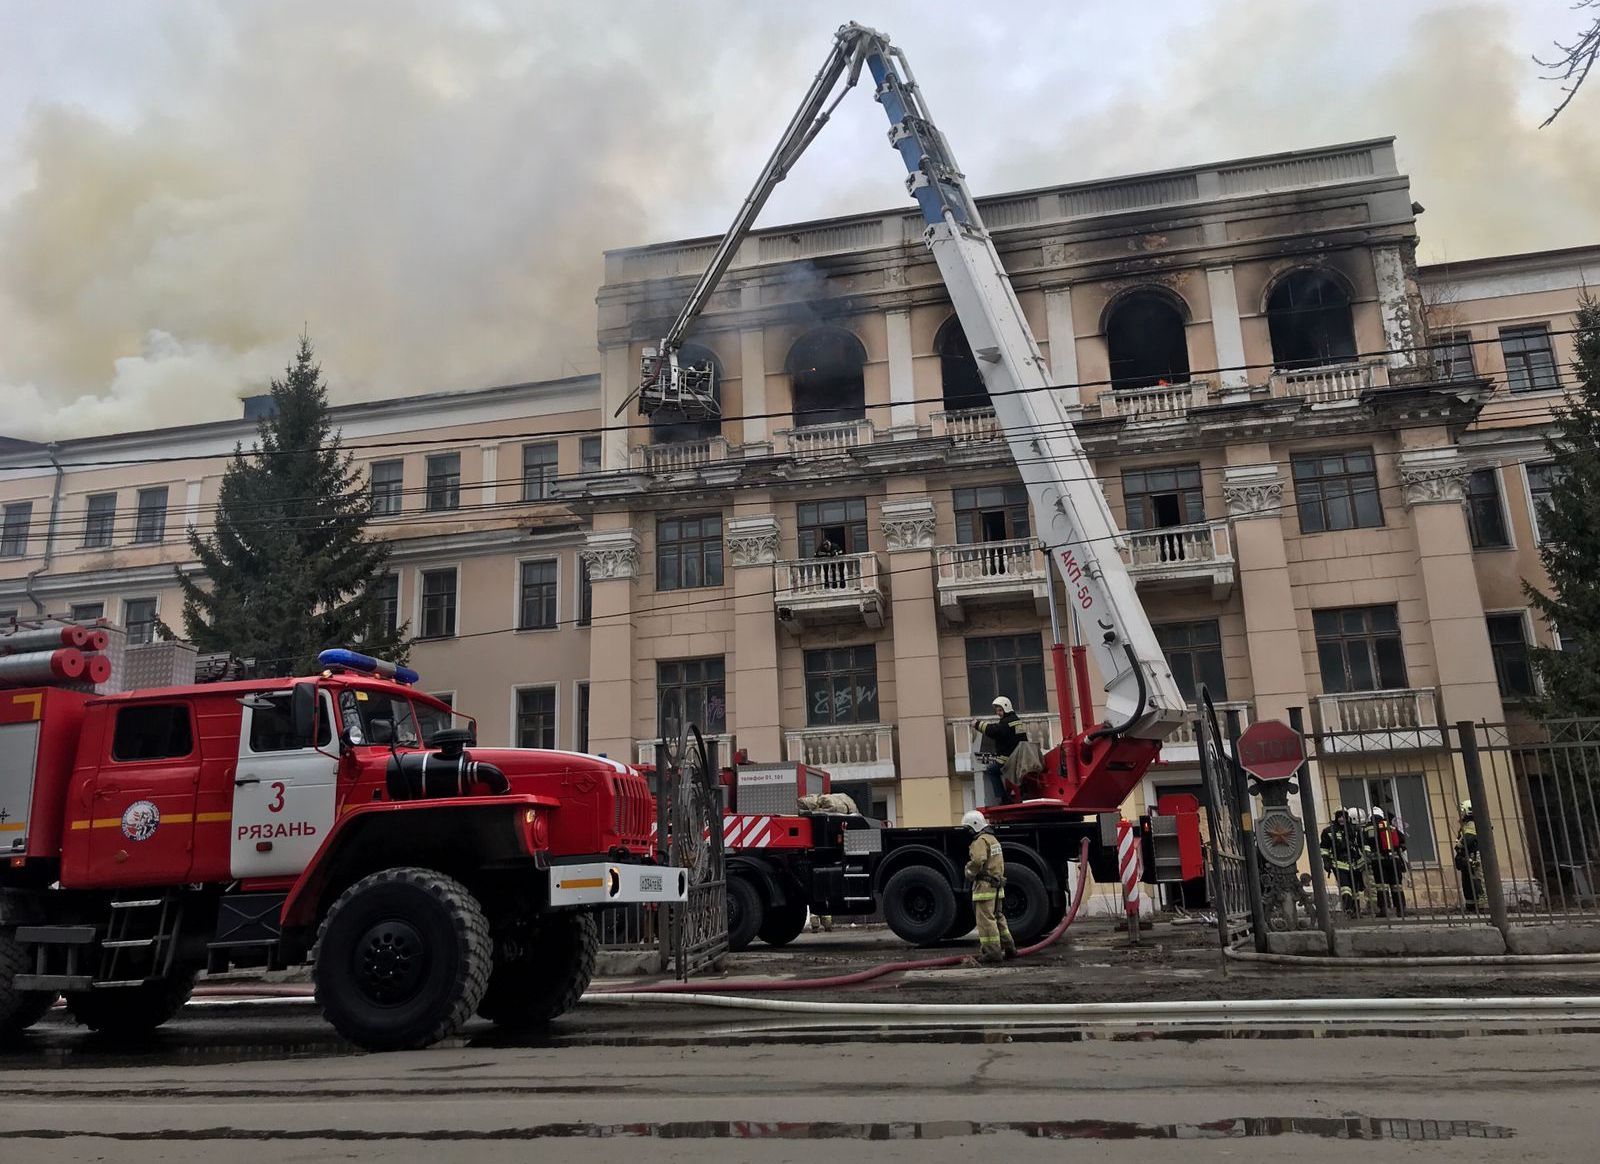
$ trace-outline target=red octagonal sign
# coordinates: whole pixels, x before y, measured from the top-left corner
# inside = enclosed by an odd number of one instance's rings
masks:
[[[1267,781],[1286,780],[1294,776],[1306,759],[1303,736],[1281,721],[1269,720],[1253,723],[1241,736],[1238,743],[1238,760],[1244,769],[1259,779]]]

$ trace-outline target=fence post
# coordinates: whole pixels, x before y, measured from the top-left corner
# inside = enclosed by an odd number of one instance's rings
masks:
[[[1336,941],[1325,881],[1326,871],[1322,864],[1320,849],[1320,826],[1315,803],[1315,795],[1310,786],[1309,752],[1297,775],[1306,839],[1308,862],[1311,875],[1317,926],[1325,934],[1328,956],[1336,955]],[[1303,709],[1297,706],[1288,708],[1289,725],[1305,739]]]
[[[1253,819],[1253,803],[1245,775],[1237,760],[1241,732],[1239,711],[1231,708],[1227,713],[1229,751],[1226,762],[1230,770],[1227,777],[1233,781],[1238,810],[1254,941],[1256,951],[1263,953],[1268,951],[1267,924]]]
[[[1460,742],[1469,795],[1473,808],[1476,838],[1480,856],[1491,921],[1509,943],[1509,925],[1496,841],[1482,769],[1475,725],[1469,721],[1457,721],[1456,728]]]

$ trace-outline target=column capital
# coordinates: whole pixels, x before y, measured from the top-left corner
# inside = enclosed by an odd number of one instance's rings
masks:
[[[881,522],[888,550],[892,552],[933,548],[935,536],[935,513],[932,501],[926,497],[885,503],[881,508]]]
[[[1284,482],[1275,464],[1230,466],[1224,469],[1223,493],[1230,518],[1278,518],[1283,506]]]
[[[638,533],[631,529],[589,532],[580,554],[589,569],[591,582],[614,580],[631,580],[637,577],[640,560],[640,541]]]
[[[772,514],[729,519],[725,526],[725,537],[730,563],[735,567],[744,567],[770,565],[776,560],[779,543],[779,523]]]
[[[1402,490],[1405,504],[1409,507],[1421,504],[1446,503],[1463,504],[1466,497],[1470,467],[1458,449],[1448,448],[1402,451],[1399,461]]]

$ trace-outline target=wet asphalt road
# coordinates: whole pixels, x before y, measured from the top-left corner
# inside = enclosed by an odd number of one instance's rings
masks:
[[[54,1018],[0,1057],[0,1158],[8,1164],[42,1161],[556,1160],[815,1161],[821,1153],[838,1158],[907,1161],[1008,1160],[1206,1161],[1269,1153],[1295,1161],[1390,1159],[1573,1161],[1592,1159],[1599,1125],[1600,1034],[1552,1032],[1438,1037],[1232,1037],[1090,1036],[1074,1031],[811,1029],[734,1014],[582,1008],[542,1040],[507,1042],[485,1026],[448,1045],[412,1054],[366,1055],[340,1044],[310,1009],[293,1004],[222,1011],[191,1008],[145,1045],[117,1047]]]

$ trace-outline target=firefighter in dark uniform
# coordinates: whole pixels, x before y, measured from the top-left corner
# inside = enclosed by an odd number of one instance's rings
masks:
[[[1406,870],[1406,839],[1403,831],[1393,822],[1388,820],[1383,808],[1372,809],[1371,820],[1366,829],[1366,842],[1375,885],[1378,916],[1387,916],[1391,905],[1396,917],[1404,917],[1405,907],[1403,877]]]
[[[1360,902],[1366,891],[1364,843],[1361,834],[1350,818],[1349,810],[1341,807],[1335,813],[1332,822],[1322,830],[1319,840],[1319,847],[1325,868],[1332,871],[1339,888],[1341,904],[1346,914],[1353,918],[1358,916]]]
[[[969,810],[961,823],[973,832],[965,874],[972,887],[971,895],[980,947],[978,961],[985,964],[995,964],[1017,957],[1017,949],[1004,915],[1004,859],[1001,844],[981,811]]]
[[[1007,799],[1005,786],[1002,778],[1003,760],[1014,752],[1018,744],[1027,735],[1008,697],[1002,695],[995,698],[992,707],[994,718],[986,720],[981,719],[973,721],[973,730],[990,744],[994,758],[984,767],[989,793],[989,804],[1004,804]]]
[[[1470,800],[1463,800],[1460,804],[1460,821],[1454,851],[1454,862],[1459,874],[1465,909],[1469,911],[1487,911],[1488,903],[1481,854],[1479,850],[1473,806]]]

